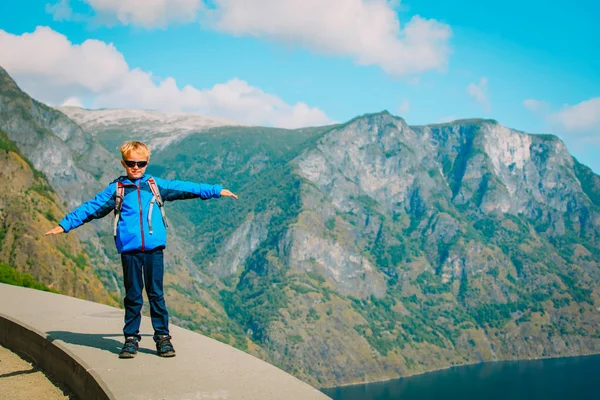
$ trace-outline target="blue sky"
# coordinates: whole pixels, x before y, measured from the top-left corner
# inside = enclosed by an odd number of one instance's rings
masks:
[[[508,127],[532,133],[553,133],[560,137],[578,159],[600,173],[600,59],[600,25],[593,19],[600,14],[600,5],[593,0],[543,1],[408,0],[404,1],[364,0],[24,0],[0,3],[0,63],[32,97],[51,104],[73,104],[93,108],[145,108],[202,113],[252,124],[293,127],[346,121],[358,115],[385,109],[406,119],[409,124],[429,124],[458,118],[491,117]]]

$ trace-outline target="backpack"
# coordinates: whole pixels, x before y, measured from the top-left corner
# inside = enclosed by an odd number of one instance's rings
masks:
[[[152,212],[155,201],[159,207],[165,227],[169,227],[164,209],[164,203],[161,197],[160,192],[155,180],[151,176],[147,181],[153,195],[149,208],[148,215],[149,234],[153,234],[152,223]],[[114,212],[114,235],[116,238],[117,232],[117,227],[121,212],[123,202],[125,187],[121,182],[117,182]]]

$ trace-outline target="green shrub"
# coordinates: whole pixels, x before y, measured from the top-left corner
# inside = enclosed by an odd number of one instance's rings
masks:
[[[49,288],[45,285],[35,280],[30,274],[26,273],[22,273],[13,268],[9,265],[5,263],[0,263],[0,282],[12,285],[30,288],[45,291],[51,292],[58,293],[57,291]]]

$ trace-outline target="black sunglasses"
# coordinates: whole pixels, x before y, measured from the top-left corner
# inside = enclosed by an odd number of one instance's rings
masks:
[[[138,161],[124,160],[124,162],[128,167],[132,168],[137,165],[139,168],[143,168],[147,166],[148,162],[149,161]]]

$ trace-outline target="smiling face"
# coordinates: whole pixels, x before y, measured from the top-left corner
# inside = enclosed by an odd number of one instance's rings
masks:
[[[149,160],[147,152],[137,149],[133,149],[127,153],[123,160],[121,162],[126,171],[127,175],[130,180],[135,180],[140,178],[144,175],[147,165],[141,167],[137,164],[131,167],[126,164],[126,161],[131,161],[140,162],[144,161],[147,163]]]

